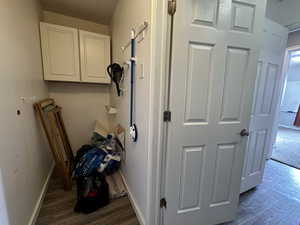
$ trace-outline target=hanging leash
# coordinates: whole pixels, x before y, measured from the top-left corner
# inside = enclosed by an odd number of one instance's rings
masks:
[[[135,29],[132,29],[131,34],[131,40],[125,45],[121,47],[121,48],[123,52],[130,46],[131,46],[131,61],[130,59],[131,65],[131,82],[130,80],[131,85],[130,90],[131,88],[130,99],[130,126],[129,133],[131,138],[133,142],[137,142],[138,138],[138,131],[137,126],[134,122],[134,111],[135,101],[134,97],[135,91],[135,81],[134,83],[136,76],[136,57],[135,53],[136,49],[136,38],[140,35],[144,35],[145,30],[147,29],[149,25],[147,21],[143,21],[145,22],[135,31]]]
[[[134,89],[134,84],[136,69],[135,46],[136,48],[135,32],[133,29],[131,32],[131,83],[131,88],[130,86],[131,91],[130,96],[130,129],[129,133],[131,138],[133,142],[137,142],[138,136],[138,132],[136,124],[133,121],[134,102],[134,93],[135,87]]]

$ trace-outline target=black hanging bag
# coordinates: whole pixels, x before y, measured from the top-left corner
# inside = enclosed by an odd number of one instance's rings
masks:
[[[119,64],[115,63],[113,63],[107,67],[107,71],[111,79],[116,85],[117,93],[119,97],[121,94],[121,90],[119,86],[121,81],[123,77],[124,70]]]
[[[76,205],[74,209],[75,212],[88,214],[94,212],[100,208],[107,206],[109,203],[109,186],[105,178],[105,176],[100,173],[96,171],[94,172],[93,172],[91,176],[87,177],[79,177],[75,180],[77,180],[77,201]]]

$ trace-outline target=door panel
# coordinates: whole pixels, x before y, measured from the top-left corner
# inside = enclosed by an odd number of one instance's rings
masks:
[[[213,207],[214,205],[217,206],[228,204],[230,204],[230,193],[232,182],[232,180],[233,166],[235,162],[236,144],[220,144],[219,146],[218,144],[217,152],[215,170],[214,178],[213,193],[212,198],[210,206]]]
[[[194,2],[193,19],[193,23],[196,24],[210,26],[216,26],[217,23],[219,6],[220,1],[218,0],[199,0]]]
[[[247,67],[249,58],[249,50],[230,47],[227,50],[225,72],[225,78],[222,106],[221,121],[224,123],[240,123],[240,120],[242,111],[242,107],[241,103],[243,97],[244,81],[245,76],[240,76],[247,71]]]
[[[232,18],[233,16],[232,23],[232,29],[234,30],[251,33],[253,30],[254,23],[255,9],[255,5],[250,3],[252,2],[250,1],[247,2],[243,1],[233,1],[232,6]]]
[[[172,112],[172,120],[168,125],[168,138],[166,162],[166,180],[165,195],[168,205],[165,212],[164,221],[166,225],[196,225],[200,224],[211,225],[232,220],[235,215],[238,203],[244,155],[248,137],[241,138],[240,130],[249,128],[252,100],[259,54],[259,47],[262,30],[262,24],[266,1],[248,0],[177,0],[177,11],[174,17],[174,24],[170,98],[170,108]]]
[[[196,43],[190,43],[189,50],[189,58],[188,73],[186,82],[187,86],[186,91],[187,89],[185,104],[186,102],[185,119],[185,123],[207,123],[208,119],[209,99],[210,87],[206,84],[210,84],[211,76],[212,56],[213,46],[209,45],[205,45]],[[193,95],[196,90],[199,94],[197,96]]]
[[[250,129],[250,136],[246,151],[241,188],[241,193],[251,189],[258,185],[262,182],[264,168],[268,153],[272,147],[272,136],[277,104],[278,104],[278,94],[279,83],[281,79],[281,71],[288,35],[288,30],[280,25],[266,19],[264,26],[264,38],[263,49],[261,52],[257,67],[257,76],[255,88],[255,94],[251,118]]]
[[[268,63],[267,67],[265,83],[264,88],[263,102],[262,109],[262,114],[270,115],[272,112],[272,107],[274,100],[274,96],[275,90],[274,88],[278,85],[276,85],[280,74],[278,68],[279,65],[277,64]]]
[[[255,132],[256,137],[255,138],[255,145],[253,149],[255,149],[254,154],[254,158],[259,160],[253,160],[253,163],[251,169],[251,174],[257,173],[262,170],[263,156],[266,143],[267,130],[259,130]]]
[[[195,210],[199,209],[200,198],[201,196],[199,195],[201,187],[202,180],[203,162],[203,146],[197,147],[183,147],[183,157],[181,174],[182,180],[181,179],[180,198],[180,211],[182,212],[188,210]]]

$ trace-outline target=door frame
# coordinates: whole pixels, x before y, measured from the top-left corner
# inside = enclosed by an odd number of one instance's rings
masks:
[[[150,53],[151,57],[150,68],[150,85],[149,116],[150,114],[148,135],[149,139],[148,144],[148,153],[147,188],[146,197],[147,199],[145,225],[162,225],[162,210],[160,207],[160,200],[164,194],[164,162],[166,150],[167,124],[163,120],[163,113],[168,107],[169,79],[170,59],[171,57],[170,52],[171,28],[170,30],[171,21],[171,17],[168,13],[168,2],[171,0],[152,0],[151,13],[151,35],[150,39],[151,44]]]
[[[276,138],[278,130],[279,120],[280,108],[283,98],[284,91],[287,81],[287,75],[289,67],[290,61],[290,56],[291,52],[298,50],[300,50],[300,45],[294,45],[296,46],[287,47],[285,51],[285,54],[282,69],[280,78],[279,83],[279,88],[277,89],[278,99],[277,97],[276,110],[272,128],[272,132],[271,136],[272,144],[270,149],[268,150],[267,159],[270,159],[272,155],[275,146]]]
[[[7,204],[5,196],[5,189],[4,185],[2,169],[0,169],[0,224],[5,225],[9,225],[9,218],[8,213]]]

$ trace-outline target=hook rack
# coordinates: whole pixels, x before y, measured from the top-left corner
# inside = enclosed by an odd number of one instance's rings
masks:
[[[130,67],[131,63],[130,61],[127,61],[123,63],[123,66]]]
[[[133,39],[135,39],[141,34],[148,28],[149,24],[147,21],[144,21],[144,22],[140,27],[136,33],[136,30],[134,29],[132,29],[133,35]],[[121,48],[123,52],[131,45],[131,40],[127,42],[126,45],[122,46]]]

